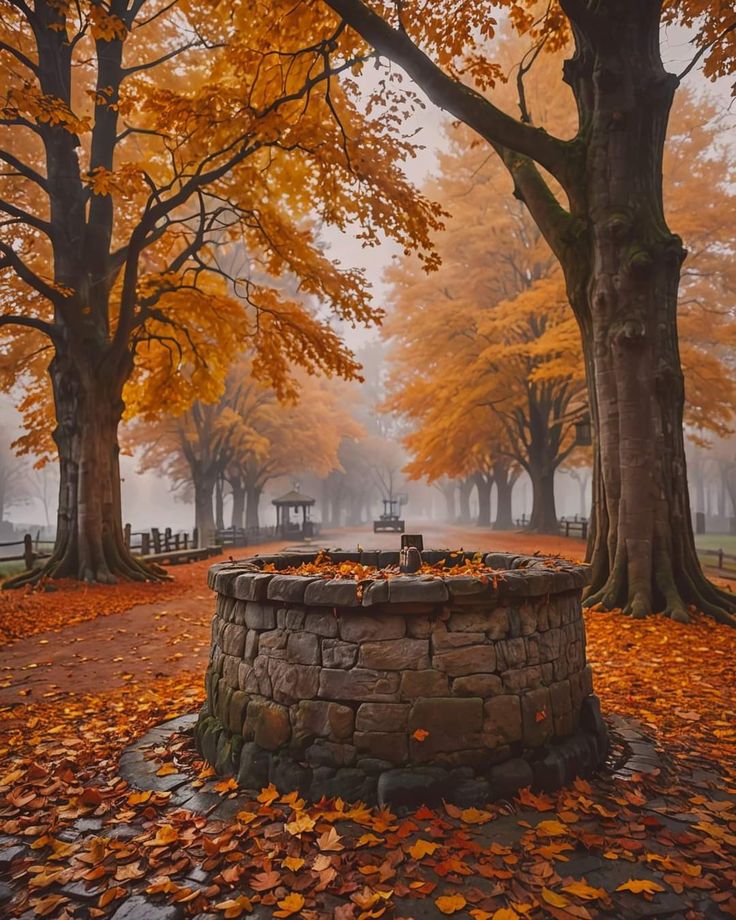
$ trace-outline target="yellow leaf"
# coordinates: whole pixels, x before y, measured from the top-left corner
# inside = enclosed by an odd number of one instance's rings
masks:
[[[589,885],[583,880],[576,880],[562,887],[562,890],[571,895],[587,900],[593,900],[607,897],[607,892],[601,888],[595,888]]]
[[[545,820],[536,825],[536,831],[545,836],[561,836],[567,834],[568,830],[561,822],[554,820]]]
[[[554,907],[563,908],[569,904],[568,899],[561,895],[543,886],[542,891],[542,898],[549,904]]]
[[[379,837],[371,833],[367,833],[362,835],[356,842],[355,847],[360,848],[366,846],[375,846],[384,842],[384,838]]]
[[[279,793],[275,786],[271,783],[268,787],[262,789],[256,799],[263,804],[268,805],[272,804],[279,796]]]
[[[162,777],[175,774],[178,772],[176,767],[171,763],[167,763],[161,766],[158,771],[157,769],[156,775]]]
[[[469,824],[485,824],[493,819],[493,815],[486,811],[474,808],[468,808],[463,810],[460,817],[463,822]]]
[[[511,908],[501,908],[496,910],[492,916],[492,920],[519,920],[519,914]],[[480,920],[480,918],[475,918],[475,920]]]
[[[439,848],[439,844],[421,839],[418,839],[409,849],[409,853],[414,859],[418,860],[427,855],[432,855]]]
[[[665,888],[653,881],[646,879],[630,879],[617,887],[615,891],[628,891],[635,894],[641,893],[652,894],[665,891]]]
[[[434,902],[440,911],[444,914],[451,915],[464,908],[467,902],[463,896],[459,894],[453,894],[438,897]]]
[[[158,828],[155,839],[143,842],[145,846],[165,846],[177,841],[178,837],[178,833],[176,829],[170,825],[167,824]]]
[[[285,918],[290,916],[300,911],[305,903],[305,899],[300,893],[292,892],[285,899],[276,902],[280,910],[274,911],[274,916]]]
[[[296,872],[304,865],[305,861],[303,858],[297,857],[288,856],[282,860],[282,866],[292,871]]]
[[[312,831],[315,825],[315,820],[303,812],[296,815],[294,819],[284,825],[286,831],[293,836],[301,836],[302,833]]]
[[[331,827],[329,831],[320,835],[317,841],[320,850],[327,852],[336,852],[344,849],[344,845],[340,842],[342,838],[337,832],[334,827]]]

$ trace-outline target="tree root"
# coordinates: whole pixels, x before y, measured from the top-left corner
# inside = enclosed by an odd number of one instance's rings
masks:
[[[173,579],[164,568],[154,563],[145,563],[128,553],[122,554],[116,551],[114,564],[105,563],[95,569],[86,566],[82,571],[70,572],[64,564],[64,553],[56,552],[42,565],[12,577],[3,582],[2,589],[8,590],[31,586],[38,588],[56,578],[68,577],[90,584],[117,584],[120,580],[140,582],[159,582]]]

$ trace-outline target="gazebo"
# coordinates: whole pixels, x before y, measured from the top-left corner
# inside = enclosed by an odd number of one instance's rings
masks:
[[[295,489],[273,500],[273,504],[276,508],[277,521],[276,526],[277,535],[284,537],[297,537],[301,539],[311,538],[315,532],[315,523],[309,519],[310,509],[315,503],[315,499],[302,494]],[[295,510],[296,514],[295,519],[291,520],[291,509]],[[299,512],[301,508],[301,521],[299,521]]]

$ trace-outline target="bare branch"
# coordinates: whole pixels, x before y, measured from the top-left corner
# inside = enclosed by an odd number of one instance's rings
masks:
[[[51,324],[37,318],[10,314],[0,315],[0,327],[8,325],[15,325],[33,329],[43,333],[53,341],[56,342],[59,337],[58,330]]]

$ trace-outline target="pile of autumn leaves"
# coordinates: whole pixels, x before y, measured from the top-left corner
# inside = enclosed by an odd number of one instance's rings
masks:
[[[664,750],[669,775],[625,781],[603,776],[547,796],[524,791],[516,802],[478,808],[421,809],[406,818],[337,801],[310,806],[292,792],[268,787],[253,800],[233,802],[234,817],[227,822],[172,806],[169,793],[133,791],[116,773],[120,751],[149,727],[199,707],[201,674],[188,672],[94,696],[67,698],[0,713],[0,834],[20,838],[30,846],[29,855],[13,862],[11,885],[22,893],[13,913],[55,918],[75,917],[73,890],[88,889],[86,911],[93,917],[110,916],[131,893],[183,905],[189,916],[206,910],[230,919],[245,916],[261,903],[281,918],[334,916],[339,920],[372,920],[411,916],[413,902],[430,898],[439,913],[477,920],[512,920],[519,917],[635,916],[646,899],[677,892],[689,905],[708,899],[729,915],[736,915],[736,806],[736,775],[731,755],[736,733],[729,710],[736,679],[730,631],[702,619],[686,627],[666,620],[629,621],[616,614],[588,615],[589,651],[604,709],[639,719]],[[160,775],[188,771],[195,787],[218,792],[224,801],[236,796],[233,780],[216,780],[182,735],[175,743],[149,752]],[[566,871],[568,858],[586,851],[623,870],[611,885]],[[97,819],[102,826],[75,839],[65,832],[80,818]],[[661,814],[693,814],[687,829],[673,831]],[[701,772],[718,771],[717,782]]]

